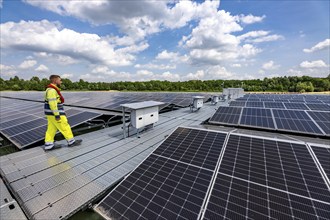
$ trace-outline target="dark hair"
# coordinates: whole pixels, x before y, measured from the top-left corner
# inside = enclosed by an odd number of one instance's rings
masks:
[[[51,75],[49,78],[49,79],[52,83],[53,81],[54,80],[58,78],[60,78],[60,76],[58,75]]]

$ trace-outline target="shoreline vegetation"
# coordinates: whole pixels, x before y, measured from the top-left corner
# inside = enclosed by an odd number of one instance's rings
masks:
[[[305,76],[298,77],[298,76],[266,78],[262,79],[244,80],[200,80],[180,81],[176,82],[155,80],[148,81],[124,82],[88,82],[81,79],[77,82],[73,82],[69,79],[62,79],[62,91],[97,91],[120,92],[221,92],[223,88],[243,88],[246,93],[275,93],[279,94],[296,93],[329,94],[330,94],[330,74],[324,78],[320,78]],[[35,76],[28,80],[20,79],[17,75],[7,80],[0,78],[0,91],[43,91],[50,81],[46,78],[40,79]]]

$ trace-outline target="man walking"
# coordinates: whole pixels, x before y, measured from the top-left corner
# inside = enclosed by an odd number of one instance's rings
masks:
[[[51,150],[54,146],[54,138],[57,131],[59,130],[63,135],[67,141],[69,147],[76,146],[81,144],[82,140],[75,140],[70,126],[67,119],[64,109],[63,105],[64,101],[64,98],[61,93],[59,88],[62,82],[60,76],[56,75],[51,75],[49,79],[51,83],[47,87],[45,94],[45,101],[44,110],[48,121],[48,125],[47,130],[45,136],[45,145],[44,150]]]

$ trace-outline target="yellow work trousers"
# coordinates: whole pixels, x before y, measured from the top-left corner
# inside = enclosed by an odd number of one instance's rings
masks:
[[[47,130],[45,136],[45,143],[48,144],[54,143],[54,138],[57,131],[59,130],[63,135],[68,142],[70,142],[74,139],[72,131],[67,119],[68,118],[64,115],[62,115],[60,116],[61,120],[60,121],[56,121],[55,116],[48,116],[47,114],[48,125]]]

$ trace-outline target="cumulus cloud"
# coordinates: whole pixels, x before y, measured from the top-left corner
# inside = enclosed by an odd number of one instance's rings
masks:
[[[73,77],[73,74],[65,73],[66,74],[61,74],[61,78],[65,79],[69,79]]]
[[[37,61],[35,60],[26,60],[22,62],[18,67],[21,69],[27,69],[31,68],[37,64]]]
[[[270,60],[270,61],[265,63],[262,65],[262,69],[267,70],[275,70],[279,68],[281,66],[279,65],[275,65],[274,61]]]
[[[187,55],[182,55],[182,56],[177,52],[169,52],[166,50],[165,50],[156,55],[156,60],[169,60],[171,62],[181,63],[185,63],[188,62],[189,58]]]
[[[191,20],[201,16],[205,16],[210,13],[217,10],[219,6],[219,1],[206,1],[202,3],[198,3],[189,1],[182,1],[176,2],[171,0],[165,1],[151,1],[147,0],[133,1],[109,1],[105,0],[91,1],[46,1],[24,0],[28,4],[48,10],[64,16],[71,16],[83,21],[86,21],[94,25],[115,24],[121,31],[121,32],[131,37],[135,40],[140,40],[151,34],[162,31],[162,29],[167,28],[173,29],[182,27],[188,24]]]
[[[42,64],[38,66],[35,70],[35,71],[43,73],[49,72],[49,68],[46,66]]]
[[[176,69],[176,65],[172,65],[158,64],[149,63],[147,64],[137,64],[134,66],[135,68],[144,69],[152,69],[165,70]]]
[[[218,65],[219,62],[226,61],[235,60],[240,58],[244,58],[248,59],[256,55],[262,51],[261,49],[257,48],[252,44],[242,43],[241,40],[254,35],[250,33],[240,38],[232,33],[244,30],[239,24],[239,20],[237,16],[233,16],[229,13],[221,10],[212,15],[201,19],[198,25],[194,28],[189,36],[184,36],[181,41],[181,45],[189,50],[189,54],[192,64],[201,64]],[[265,33],[259,32],[255,35],[261,35]]]
[[[306,53],[311,53],[317,51],[328,49],[330,48],[330,39],[327,39],[323,41],[316,44],[316,45],[309,49],[304,49],[302,50]]]
[[[251,31],[239,36],[238,37],[239,40],[244,41],[248,43],[259,43],[273,41],[282,40],[285,38],[281,35],[273,34],[274,35],[269,35],[270,33],[269,31],[265,31],[261,30],[262,31]]]
[[[54,62],[54,61],[58,63],[60,65],[69,65],[79,63],[79,60],[75,59],[72,58],[72,57],[56,54],[49,53],[43,52],[37,52],[39,53],[34,53],[35,56],[39,58],[42,58],[49,61]]]
[[[303,68],[321,68],[329,66],[322,60],[317,60],[315,61],[310,61],[312,62],[306,61],[302,61],[304,62],[300,63],[300,67]]]
[[[49,54],[55,54],[64,57],[69,57],[75,59],[85,60],[91,63],[100,63],[112,66],[121,66],[130,65],[135,60],[135,56],[133,54],[141,51],[148,47],[148,44],[142,42],[138,45],[115,49],[115,45],[111,45],[108,41],[95,34],[79,33],[69,29],[61,28],[59,24],[55,22],[50,22],[46,20],[36,21],[20,21],[19,23],[9,22],[1,24],[1,34],[0,38],[1,42],[1,48],[8,48],[36,52],[43,52]]]
[[[239,18],[241,22],[247,24],[251,24],[259,22],[262,22],[266,17],[265,15],[261,16],[262,17],[256,16],[254,16],[250,14],[248,15],[241,15]]]
[[[1,76],[6,76],[11,77],[16,75],[17,73],[17,72],[14,66],[9,66],[1,64],[0,63],[0,68]]]

